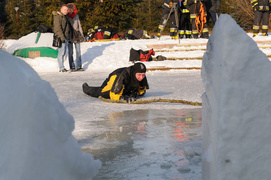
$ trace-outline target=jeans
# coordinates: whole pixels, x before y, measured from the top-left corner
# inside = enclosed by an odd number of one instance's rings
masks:
[[[74,69],[76,70],[82,66],[81,55],[80,43],[70,43],[68,44],[69,58],[69,63],[70,69]],[[74,64],[73,53],[73,44],[75,45],[76,57],[75,63]]]
[[[66,53],[66,50],[68,43],[66,39],[65,42],[62,42],[62,46],[58,48],[58,54],[57,61],[58,59],[59,70],[65,69],[64,65],[64,61]]]

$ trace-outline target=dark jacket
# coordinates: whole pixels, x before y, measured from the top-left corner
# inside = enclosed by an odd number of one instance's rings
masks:
[[[220,11],[221,1],[222,0],[208,0],[208,2],[206,2],[206,5],[207,11],[212,12],[218,13]]]
[[[129,66],[131,67],[126,67],[117,69],[110,74],[101,87],[102,88],[101,93],[102,97],[114,100],[119,100],[121,96],[124,96],[137,95],[141,96],[145,94],[146,89],[149,89],[149,87],[146,76],[141,82],[140,80],[140,82],[136,80],[134,75],[131,69],[132,69],[133,66]]]
[[[268,11],[271,9],[269,8],[271,4],[270,0],[252,0],[251,3],[254,11]]]
[[[60,12],[53,11],[52,13],[53,15],[53,26],[54,26],[53,30],[56,35],[60,37],[62,42],[66,40],[70,40],[72,39],[71,30],[71,26],[67,19],[65,15],[64,15]]]

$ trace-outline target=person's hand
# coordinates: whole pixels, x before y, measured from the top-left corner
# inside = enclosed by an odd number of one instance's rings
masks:
[[[129,96],[136,98],[140,95],[138,91],[136,91],[134,92]]]
[[[134,101],[136,101],[136,98],[131,96],[122,96],[121,95],[120,100],[124,100],[129,104]]]

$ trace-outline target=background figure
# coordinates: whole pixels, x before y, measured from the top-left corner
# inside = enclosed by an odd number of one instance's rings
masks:
[[[173,39],[178,39],[177,34],[178,29],[177,28],[177,23],[178,13],[179,9],[178,0],[165,0],[164,4],[163,5],[163,13],[162,17],[161,22],[158,28],[158,32],[157,36],[160,37],[166,25],[168,18],[169,20],[169,15],[171,20],[170,31],[170,35],[172,38]]]
[[[149,39],[151,38],[148,34],[146,30],[141,30],[133,28],[128,29],[124,34],[124,37],[122,38],[127,39]]]
[[[146,70],[146,66],[142,63],[135,63],[135,64],[129,67],[125,67],[117,69],[111,73],[110,73],[108,77],[103,83],[100,87],[92,87],[85,83],[82,85],[83,91],[86,94],[93,97],[97,97],[101,96],[104,98],[114,100],[126,100],[127,102],[134,101],[135,101],[138,96],[143,96],[149,87],[146,76],[145,77]]]
[[[209,34],[208,27],[206,20],[207,13],[205,3],[209,0],[184,0],[184,2],[183,4],[189,9],[190,13],[190,17],[192,25],[192,32],[193,38],[198,38],[199,32],[201,36],[201,38],[209,38]],[[200,16],[198,15],[202,16],[203,22],[201,20],[201,24],[200,25],[195,22],[197,22],[196,19],[202,19],[198,17]],[[204,9],[204,14],[199,13],[202,12],[203,12]]]
[[[217,12],[218,14],[220,10],[221,0],[208,0],[208,2],[206,2],[207,16],[207,24],[209,24],[210,17],[212,19],[214,26],[215,24],[218,16]]]
[[[57,56],[59,67],[59,72],[67,72],[67,71],[64,66],[64,60],[66,53],[67,44],[70,39],[71,39],[70,30],[71,28],[66,17],[66,16],[68,12],[68,8],[66,4],[64,4],[60,7],[60,11],[57,12],[55,11],[52,12],[53,16],[53,23],[54,27],[53,30],[56,35],[61,38],[62,44],[62,46],[58,48],[58,58]]]
[[[180,38],[184,38],[184,36],[187,38],[191,38],[192,29],[191,24],[190,17],[190,13],[188,9],[183,5],[183,1],[185,0],[182,0],[180,10],[181,11],[180,14],[179,32],[179,36]]]
[[[69,59],[70,71],[84,71],[83,67],[82,69],[81,51],[80,46],[80,42],[83,42],[84,38],[83,32],[78,14],[77,15],[77,10],[76,6],[72,3],[68,3],[67,5],[68,9],[68,16],[67,18],[71,25],[74,32],[73,35],[73,40],[70,41],[68,45],[69,55]],[[74,64],[73,53],[73,44],[75,45],[76,55],[76,60]],[[74,33],[79,32],[80,38]]]
[[[258,35],[260,28],[260,24],[262,20],[262,30],[263,36],[268,36],[268,32],[269,16],[269,12],[270,8],[269,8],[271,4],[270,0],[252,0],[251,3],[254,11],[254,15],[253,32],[253,36],[254,38],[257,34]]]

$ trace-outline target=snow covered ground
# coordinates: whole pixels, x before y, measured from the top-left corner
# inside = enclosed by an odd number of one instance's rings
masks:
[[[112,70],[121,67],[133,65],[129,61],[129,53],[131,48],[149,50],[148,45],[156,45],[175,44],[174,48],[165,48],[161,50],[177,50],[170,52],[163,52],[155,49],[155,56],[160,55],[168,57],[199,57],[204,55],[205,50],[194,50],[206,48],[207,39],[189,39],[171,40],[169,36],[162,36],[161,40],[154,39],[144,40],[130,40],[99,42],[85,42],[81,44],[81,49],[84,72],[58,73],[58,67],[57,60],[53,58],[37,58],[33,59],[25,58],[20,58],[30,65],[44,80],[48,81],[56,93],[59,100],[73,117],[75,122],[75,128],[72,133],[78,141],[83,151],[90,153],[102,161],[103,165],[99,174],[93,179],[190,179],[201,179],[201,148],[202,144],[201,123],[201,112],[199,107],[181,104],[158,103],[136,105],[108,103],[96,98],[92,98],[83,94],[81,86],[85,81],[90,85],[99,86]],[[144,98],[149,99],[177,99],[201,102],[201,96],[204,91],[202,83],[200,70],[172,70],[168,71],[154,71],[146,72],[150,87]],[[147,68],[167,67],[178,68],[201,67],[202,59],[194,59],[190,60],[173,60],[144,62]],[[6,50],[10,53],[19,48],[35,46],[36,33],[32,33],[18,40],[5,40]],[[271,36],[265,37],[260,35],[254,38],[264,53],[271,54],[270,46]],[[52,38],[50,34],[42,34],[39,42],[50,46]],[[181,140],[176,140],[176,136],[185,136]],[[177,51],[183,49],[191,49],[191,51]],[[68,62],[66,58],[65,67],[68,68]],[[188,44],[193,45],[188,48]]]

